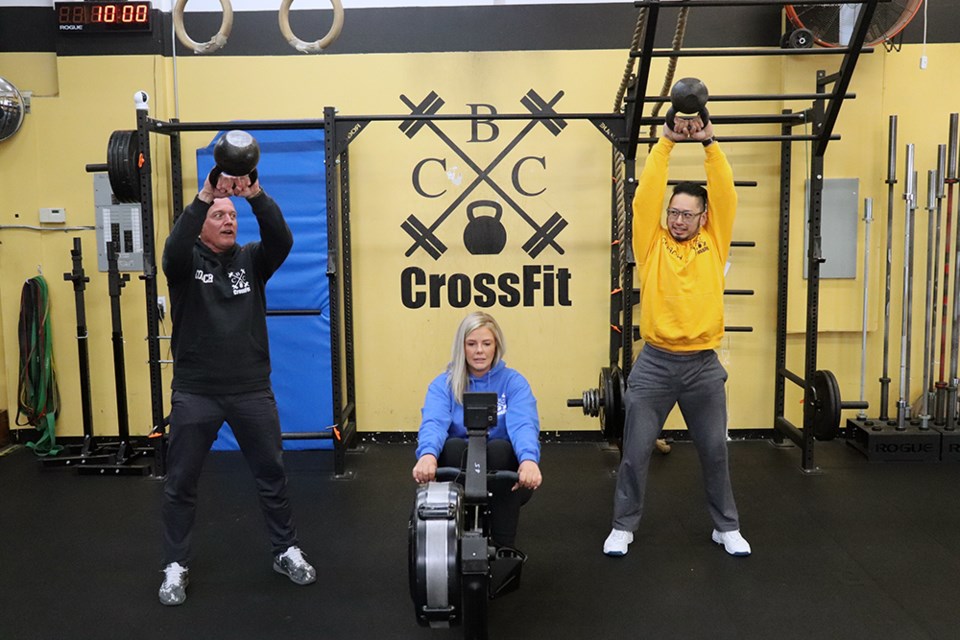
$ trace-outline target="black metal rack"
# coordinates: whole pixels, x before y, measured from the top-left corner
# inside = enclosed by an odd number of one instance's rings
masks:
[[[152,204],[153,196],[149,140],[149,132],[164,134],[170,138],[172,186],[172,219],[183,209],[183,191],[180,133],[234,129],[255,130],[274,130],[321,129],[325,130],[328,246],[326,269],[330,294],[331,340],[331,372],[333,383],[333,425],[323,431],[283,434],[284,440],[333,439],[336,476],[347,476],[345,452],[355,445],[357,433],[356,413],[353,302],[350,214],[349,145],[370,123],[483,120],[583,120],[591,122],[609,138],[608,123],[613,122],[615,130],[624,131],[624,115],[599,113],[525,113],[488,115],[468,114],[420,114],[338,116],[334,107],[325,107],[323,119],[183,122],[174,119],[167,121],[149,118],[145,110],[138,111],[137,131],[144,157],[140,170],[141,186],[141,210],[143,218],[144,274],[146,301],[153,433],[162,433],[165,423],[161,378],[159,317],[155,302],[157,297],[156,268]],[[162,443],[160,438],[154,438],[158,467],[157,475],[163,475]],[[723,121],[738,123],[755,122],[753,118],[730,116]],[[654,124],[657,118],[639,118],[640,124]],[[781,118],[764,116],[764,121],[779,122]],[[745,136],[749,140],[769,139],[764,136]],[[623,134],[615,139],[622,144]]]
[[[329,185],[340,183],[340,155],[336,150],[335,118],[331,117],[320,120],[299,120],[211,122],[183,123],[176,119],[165,121],[149,118],[145,105],[138,109],[137,130],[144,159],[140,167],[144,273],[141,277],[145,283],[151,400],[152,434],[162,434],[166,425],[161,376],[159,316],[156,304],[157,295],[156,268],[152,203],[153,195],[149,140],[149,132],[161,133],[170,137],[172,221],[183,209],[183,189],[180,133],[184,131],[216,131],[241,128],[250,130],[323,129],[326,135],[328,254],[327,272],[330,290],[331,334],[331,363],[333,382],[333,424],[319,431],[283,433],[283,440],[332,440],[334,445],[334,474],[339,477],[347,476],[345,456],[347,449],[354,444],[356,433],[352,344],[352,287],[349,268],[349,225],[343,222],[336,190]],[[155,475],[165,475],[163,438],[155,438]],[[340,335],[341,322],[347,323],[347,373],[344,381],[340,362],[343,345]],[[290,315],[297,312],[268,311],[268,315]],[[342,300],[346,313],[342,319],[339,308]],[[344,264],[344,277],[340,278],[340,264]],[[343,237],[336,237],[339,228]],[[342,162],[346,163],[344,147]]]
[[[839,139],[833,132],[844,99],[855,97],[847,91],[860,54],[873,52],[863,44],[878,0],[864,0],[848,46],[825,49],[778,49],[774,48],[695,50],[654,50],[654,41],[660,8],[755,6],[813,4],[842,4],[836,1],[788,0],[638,0],[633,6],[646,11],[644,27],[636,48],[631,53],[639,62],[634,85],[628,96],[625,112],[627,142],[621,148],[627,163],[627,202],[631,202],[637,185],[634,180],[637,145],[644,141],[639,134],[644,103],[666,100],[661,97],[648,98],[645,94],[652,59],[659,57],[701,56],[842,55],[838,71],[830,75],[823,71],[817,73],[815,92],[805,94],[760,94],[711,96],[711,101],[755,101],[812,99],[809,109],[797,112],[783,110],[779,116],[757,117],[711,118],[715,123],[760,122],[781,122],[781,135],[762,137],[717,137],[724,142],[779,140],[781,147],[780,219],[778,261],[777,337],[776,347],[774,416],[775,440],[779,442],[785,437],[802,447],[801,468],[806,472],[814,472],[814,415],[825,399],[818,398],[814,386],[814,376],[817,369],[818,322],[821,252],[822,195],[825,153],[830,140]],[[809,213],[809,234],[804,376],[796,375],[786,368],[789,233],[791,176],[791,142],[812,141],[808,189]],[[784,416],[786,379],[804,388],[803,426],[799,429]],[[621,321],[620,328],[632,325],[632,298],[622,295],[611,304],[621,303],[618,310],[612,309],[610,318]],[[626,372],[632,364],[632,332],[620,330],[620,364]],[[631,253],[623,282],[613,278],[613,291],[631,291],[635,263]],[[793,126],[811,125],[812,135],[795,135],[791,133]],[[631,212],[628,207],[627,246],[628,251]],[[617,366],[617,360],[611,347],[611,366]]]
[[[678,56],[842,55],[839,71],[831,75],[818,72],[815,92],[796,94],[744,94],[711,96],[712,101],[741,102],[812,100],[812,106],[804,111],[754,115],[714,116],[717,124],[781,124],[778,135],[717,136],[723,142],[779,142],[781,146],[781,215],[779,256],[776,385],[774,420],[778,440],[785,436],[803,447],[803,470],[813,471],[813,438],[811,424],[818,401],[812,385],[816,364],[819,287],[821,204],[823,158],[829,141],[840,138],[832,132],[843,101],[856,96],[847,92],[859,55],[873,50],[862,45],[878,0],[864,0],[850,46],[827,49],[784,49],[774,48],[671,51],[653,49],[660,8],[811,4],[810,0],[640,0],[633,5],[648,12],[638,47],[630,53],[640,61],[623,113],[558,113],[551,111],[511,114],[441,114],[415,108],[407,115],[338,116],[334,107],[325,107],[323,119],[210,122],[188,123],[150,119],[143,104],[138,110],[137,133],[144,160],[140,170],[145,289],[146,293],[152,417],[154,431],[163,431],[164,415],[160,378],[159,319],[156,304],[157,293],[149,132],[164,134],[170,137],[173,184],[172,197],[174,216],[182,207],[182,180],[179,133],[185,131],[293,129],[321,129],[325,130],[328,240],[327,266],[330,294],[334,423],[329,430],[308,434],[290,434],[294,438],[334,438],[336,475],[345,475],[345,451],[356,443],[356,420],[350,220],[349,144],[372,122],[403,122],[408,128],[422,121],[477,120],[585,120],[591,122],[626,159],[626,201],[631,202],[635,191],[637,145],[656,141],[639,135],[641,125],[659,124],[663,119],[643,115],[644,104],[665,101],[661,96],[645,96],[652,58]],[[791,142],[812,142],[810,195],[809,272],[807,287],[806,359],[803,378],[786,370],[786,316],[789,225]],[[630,209],[624,237],[618,239],[616,214],[612,226],[610,363],[627,371],[633,360],[633,259],[630,234]],[[784,417],[784,381],[790,379],[805,388],[804,428],[797,428]],[[619,244],[626,253],[627,269],[619,273]],[[793,127],[810,124],[813,134],[791,134]],[[737,332],[750,327],[730,327]]]

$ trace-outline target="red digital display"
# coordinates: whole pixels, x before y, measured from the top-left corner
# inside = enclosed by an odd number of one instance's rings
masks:
[[[62,33],[150,32],[152,28],[151,21],[151,3],[138,1],[93,1],[91,2],[55,2],[55,8],[58,18],[58,29]]]

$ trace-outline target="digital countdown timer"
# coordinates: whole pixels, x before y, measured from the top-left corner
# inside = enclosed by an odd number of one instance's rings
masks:
[[[152,30],[151,17],[151,2],[137,1],[72,1],[70,2],[55,2],[54,7],[57,15],[59,32],[77,34],[149,32]]]

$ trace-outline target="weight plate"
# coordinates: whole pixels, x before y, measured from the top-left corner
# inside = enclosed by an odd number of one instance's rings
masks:
[[[128,137],[126,149],[127,153],[125,157],[126,159],[127,172],[131,187],[131,193],[134,202],[139,202],[141,198],[140,179],[140,155],[139,138],[136,131],[130,131]]]
[[[841,415],[841,400],[839,386],[833,373],[829,370],[817,370],[814,375],[813,385],[816,398],[813,426],[814,437],[818,440],[832,440],[839,434]]]
[[[813,34],[809,29],[801,28],[792,32],[789,37],[789,48],[800,49],[812,48],[814,41]]]
[[[140,178],[138,165],[139,161],[140,151],[136,132],[127,130],[119,130],[112,133],[108,142],[107,158],[108,172],[110,182],[114,195],[119,202],[140,202]]]
[[[602,432],[607,439],[614,440],[621,438],[623,434],[624,418],[625,411],[623,404],[623,378],[619,367],[615,366],[611,368],[601,368],[599,387],[601,394],[599,415]]]

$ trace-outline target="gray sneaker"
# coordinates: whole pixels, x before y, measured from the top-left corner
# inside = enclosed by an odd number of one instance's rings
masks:
[[[287,576],[290,580],[299,585],[307,585],[313,583],[316,579],[316,570],[306,560],[302,551],[296,546],[291,546],[283,553],[275,557],[273,565],[273,569],[277,572]]]
[[[168,564],[163,570],[164,579],[159,590],[159,600],[163,605],[174,606],[184,603],[186,599],[186,588],[189,582],[189,572],[187,568],[176,562]]]

